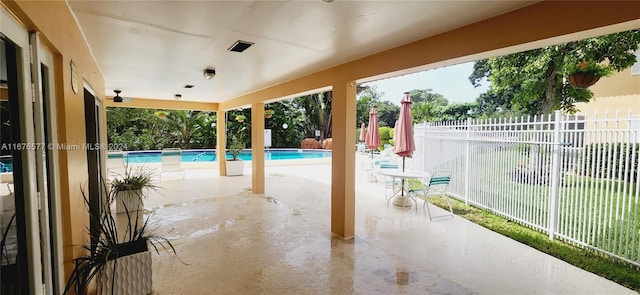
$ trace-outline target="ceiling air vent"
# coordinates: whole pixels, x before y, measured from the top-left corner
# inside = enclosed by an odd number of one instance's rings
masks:
[[[184,87],[184,88],[189,89],[194,87],[194,85],[188,84],[187,83]]]
[[[254,44],[255,43],[239,40],[238,40],[228,49],[229,51],[238,52],[242,52]]]

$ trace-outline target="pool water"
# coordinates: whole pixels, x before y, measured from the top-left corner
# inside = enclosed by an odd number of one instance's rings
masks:
[[[0,161],[0,173],[5,172],[12,172],[12,163],[7,161],[7,162]]]
[[[289,160],[302,159],[325,158],[331,158],[331,150],[316,150],[294,149],[274,149],[272,150],[265,150],[265,160]],[[208,162],[217,161],[217,156],[215,150],[183,150],[181,156],[181,162]],[[146,163],[161,162],[161,151],[131,151],[126,153],[125,159],[127,163]],[[251,159],[251,150],[245,150],[239,157],[240,159],[250,161]],[[114,158],[118,155],[109,154],[109,158]],[[230,159],[231,155],[227,153],[225,158]]]

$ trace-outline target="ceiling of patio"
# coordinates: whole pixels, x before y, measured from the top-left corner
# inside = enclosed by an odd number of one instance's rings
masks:
[[[378,52],[483,20],[537,2],[533,1],[336,1],[330,3],[319,0],[308,1],[81,1],[67,0],[77,18],[105,78],[106,96],[113,96],[113,89],[121,89],[123,97],[174,99],[174,94],[181,94],[183,100],[213,102],[219,102]],[[237,39],[256,43],[243,53],[231,52],[227,50]],[[205,68],[215,68],[217,73],[213,80],[204,80],[203,73]],[[183,87],[188,84],[194,85],[190,90]]]

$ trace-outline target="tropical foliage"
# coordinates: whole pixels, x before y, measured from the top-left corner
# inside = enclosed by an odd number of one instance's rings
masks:
[[[640,43],[640,29],[607,35],[560,44],[508,55],[495,57],[476,62],[473,72],[469,79],[473,85],[479,85],[485,77],[492,83],[489,92],[479,98],[478,102],[482,110],[489,112],[493,110],[499,112],[509,112],[517,114],[548,114],[555,110],[561,110],[567,113],[576,113],[575,102],[588,102],[594,94],[588,89],[576,88],[570,85],[565,79],[568,74],[579,72],[589,72],[604,76],[614,71],[621,71],[633,65],[636,61],[634,53]]]

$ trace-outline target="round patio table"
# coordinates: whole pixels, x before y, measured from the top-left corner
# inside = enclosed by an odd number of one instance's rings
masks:
[[[393,192],[392,196],[388,199],[387,204],[393,199],[393,203],[395,206],[406,207],[411,207],[411,198],[407,196],[409,192],[408,185],[410,179],[426,179],[430,177],[430,173],[422,171],[414,170],[407,170],[403,171],[399,169],[380,169],[379,174],[392,178],[392,183],[395,184],[396,183],[396,179],[400,179],[401,183],[399,187],[393,184]]]

